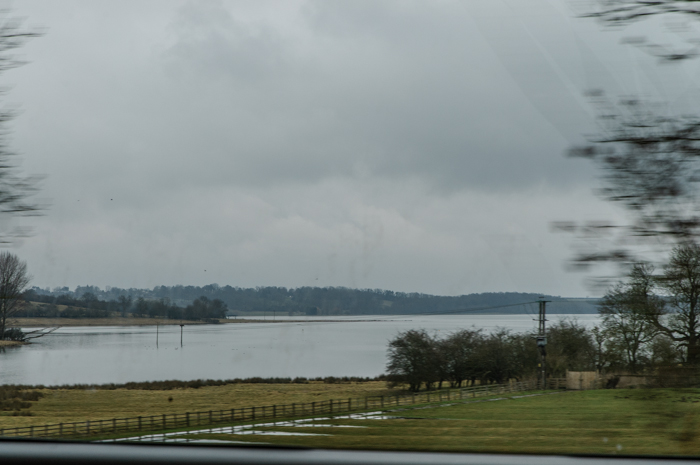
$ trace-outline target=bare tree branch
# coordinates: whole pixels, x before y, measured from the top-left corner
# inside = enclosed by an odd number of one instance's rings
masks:
[[[643,19],[650,16],[673,13],[687,15],[695,17],[700,17],[700,0],[598,0],[598,10],[581,15],[584,17],[595,18],[610,24],[624,24]]]
[[[554,223],[557,230],[576,233],[588,247],[583,247],[574,259],[575,266],[581,268],[597,262],[612,262],[630,264],[646,260],[639,253],[639,246],[656,245],[667,249],[679,244],[692,243],[700,240],[700,119],[691,117],[671,118],[657,115],[636,100],[626,100],[602,118],[607,126],[603,134],[591,140],[591,144],[571,149],[569,156],[589,159],[601,168],[604,186],[597,192],[603,199],[621,206],[629,213],[630,220],[626,225],[603,222],[577,224],[570,222]]]

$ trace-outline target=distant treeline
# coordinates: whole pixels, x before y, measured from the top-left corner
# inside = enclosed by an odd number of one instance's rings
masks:
[[[223,380],[203,379],[185,381],[179,380],[172,380],[119,383],[95,384],[81,384],[50,386],[42,385],[8,385],[0,386],[0,401],[3,401],[3,387],[11,392],[33,389],[89,390],[114,390],[118,389],[133,390],[167,390],[192,388],[197,389],[203,387],[237,384],[308,384],[314,382],[318,383],[331,384],[363,383],[377,381],[387,381],[385,374],[375,377],[336,377],[332,376],[311,378],[301,377],[278,377],[266,378],[258,377],[229,379]]]
[[[129,296],[122,295],[114,300],[100,300],[94,293],[86,292],[78,298],[70,294],[60,294],[55,296],[47,293],[38,293],[33,289],[25,292],[25,301],[34,303],[13,316],[20,317],[79,318],[104,318],[120,316],[144,317],[209,321],[226,318],[227,305],[219,299],[211,300],[204,296],[193,300],[191,304],[182,307],[173,304],[166,298],[151,300],[140,297],[134,300]],[[63,310],[58,306],[64,306]]]
[[[30,300],[43,302],[45,298],[54,298],[55,305],[69,305],[86,308],[84,296],[103,303],[99,304],[93,302],[89,308],[107,311],[124,311],[119,299],[129,299],[133,302],[141,302],[141,309],[136,313],[149,313],[144,307],[161,301],[159,309],[153,311],[159,314],[175,313],[193,303],[195,299],[206,298],[210,301],[221,301],[233,314],[271,312],[307,315],[355,315],[439,313],[457,312],[464,310],[485,314],[520,314],[537,312],[536,304],[516,305],[523,302],[532,302],[540,298],[542,294],[526,293],[486,293],[457,296],[439,296],[417,293],[408,293],[374,289],[352,289],[341,287],[302,287],[298,288],[270,287],[244,288],[212,284],[205,286],[158,286],[151,289],[131,289],[109,288],[103,290],[94,286],[79,286],[72,292],[66,287],[50,289],[32,288]],[[548,308],[549,313],[596,313],[596,299],[566,299],[556,296],[543,296],[550,301]],[[163,305],[177,309],[164,310]],[[82,304],[76,306],[68,301]]]

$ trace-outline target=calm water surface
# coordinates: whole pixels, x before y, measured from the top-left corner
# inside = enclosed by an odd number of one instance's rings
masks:
[[[0,384],[36,384],[53,385],[83,383],[101,383],[177,379],[221,379],[255,377],[377,376],[385,371],[387,342],[399,332],[411,329],[424,329],[440,334],[474,326],[490,331],[497,327],[504,327],[517,332],[534,330],[537,324],[530,315],[443,315],[437,316],[389,316],[374,318],[370,321],[352,321],[363,317],[328,317],[316,322],[257,323],[184,326],[183,347],[180,347],[180,326],[160,326],[156,348],[156,327],[66,327],[36,341],[31,345],[6,349],[0,353]],[[561,318],[576,319],[587,327],[598,323],[598,315],[554,315],[549,317],[551,324]]]

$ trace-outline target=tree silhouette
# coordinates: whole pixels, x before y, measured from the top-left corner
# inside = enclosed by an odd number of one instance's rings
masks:
[[[22,261],[15,255],[7,251],[0,252],[0,340],[5,338],[7,319],[22,310],[23,310],[25,302],[23,296],[25,290],[31,279],[27,272],[27,267],[26,262]]]

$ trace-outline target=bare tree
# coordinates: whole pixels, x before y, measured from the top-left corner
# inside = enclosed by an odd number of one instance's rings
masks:
[[[634,374],[640,369],[647,349],[651,350],[650,344],[655,338],[658,331],[654,321],[650,321],[649,314],[655,315],[659,313],[656,309],[662,308],[664,304],[663,300],[653,294],[654,283],[652,275],[654,269],[647,265],[638,264],[634,266],[627,283],[618,285],[609,290],[599,305],[599,311],[602,321],[602,334],[606,336],[608,348],[617,348],[624,358],[626,365]],[[602,353],[600,341],[597,341],[599,354]]]
[[[32,277],[27,272],[27,267],[26,262],[22,261],[15,255],[7,251],[4,251],[0,253],[0,340],[4,339],[6,329],[7,319],[18,312],[23,309],[25,302],[23,298],[23,294]]]
[[[660,285],[669,295],[669,305],[673,311],[667,311],[665,307],[651,306],[649,314],[653,323],[659,331],[666,335],[685,351],[685,361],[690,365],[700,365],[700,246],[696,244],[689,244],[675,248],[660,280]]]

